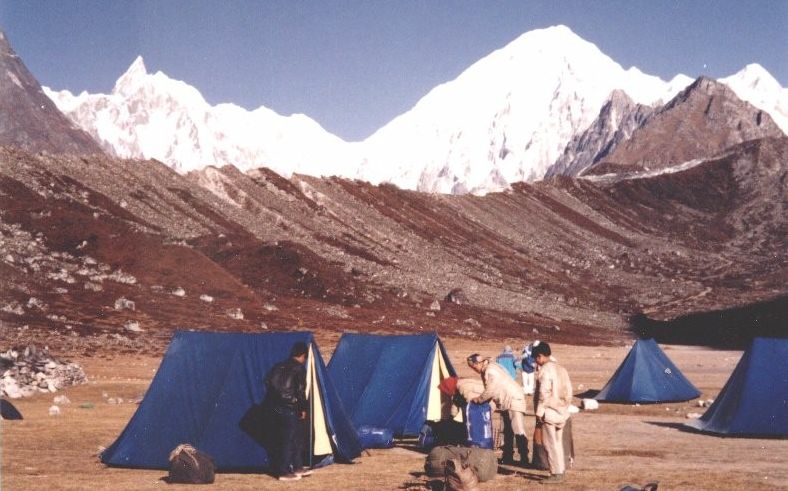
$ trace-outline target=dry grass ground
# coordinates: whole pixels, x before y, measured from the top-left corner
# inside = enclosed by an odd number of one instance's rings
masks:
[[[787,489],[788,481],[788,440],[728,439],[686,432],[679,428],[688,412],[703,412],[691,402],[644,406],[604,405],[597,411],[575,415],[574,431],[577,460],[560,489],[616,490],[627,484],[643,484],[657,479],[661,489],[709,490],[724,489]],[[89,358],[76,360],[84,365],[91,382],[62,392],[72,400],[57,418],[48,416],[51,394],[14,402],[27,419],[18,422],[2,421],[2,490],[93,489],[158,489],[178,487],[161,481],[166,472],[108,468],[97,461],[98,448],[111,444],[137,408],[134,403],[108,404],[103,396],[132,399],[145,391],[160,360],[149,357],[121,356],[113,358]],[[215,489],[301,489],[305,490],[342,489],[427,489],[427,479],[423,474],[424,455],[402,446],[388,450],[377,450],[358,459],[355,465],[332,465],[299,482],[283,484],[264,474],[218,474]],[[742,353],[668,345],[666,352],[707,398],[716,397]],[[569,370],[577,392],[601,388],[625,355],[628,347],[583,347],[560,345],[553,347],[557,357]],[[482,489],[503,490],[538,488],[543,472],[506,468],[492,481],[482,484]],[[470,375],[462,360],[473,351],[492,356],[500,349],[501,343],[446,339],[448,350],[461,375]],[[321,346],[325,356],[329,355],[336,340],[325,338]],[[79,407],[92,402],[93,408]]]

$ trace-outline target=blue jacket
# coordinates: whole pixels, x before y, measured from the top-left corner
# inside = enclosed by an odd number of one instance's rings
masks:
[[[512,353],[501,353],[496,359],[496,363],[505,369],[509,374],[512,378],[516,380],[516,373],[518,366],[518,362]]]

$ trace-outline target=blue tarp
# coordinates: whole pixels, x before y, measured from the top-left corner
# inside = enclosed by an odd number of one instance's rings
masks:
[[[701,418],[687,423],[687,426],[706,432],[734,436],[755,436],[784,437],[788,436],[788,339],[764,338],[755,338],[750,347],[743,355],[726,384],[711,406]]]
[[[188,443],[212,457],[218,470],[244,469],[265,470],[270,466],[271,456],[266,448],[241,428],[241,421],[265,396],[264,377],[274,364],[287,358],[293,344],[300,341],[311,345],[315,357],[316,371],[329,433],[333,436],[334,458],[339,461],[349,461],[358,456],[361,450],[354,428],[345,414],[336,391],[331,382],[311,333],[268,333],[254,334],[232,333],[176,332],[157,372],[140,406],[118,439],[102,453],[101,460],[108,465],[139,468],[167,469],[169,452],[182,443]]]
[[[427,417],[428,398],[436,344],[442,353],[450,375],[456,375],[444,347],[436,334],[412,335],[374,335],[346,333],[342,336],[328,365],[328,371],[337,388],[344,407],[357,427],[371,426],[391,429],[395,436],[417,436]]]
[[[610,380],[595,398],[600,401],[611,402],[638,403],[652,403],[686,401],[700,396],[700,392],[692,383],[688,381],[676,366],[669,359],[653,339],[637,341]]]

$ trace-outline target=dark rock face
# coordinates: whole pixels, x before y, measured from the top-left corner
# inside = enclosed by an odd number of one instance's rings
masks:
[[[610,154],[619,143],[628,139],[635,129],[639,128],[653,112],[654,108],[634,103],[626,93],[616,89],[602,108],[598,117],[588,129],[577,135],[568,143],[563,155],[547,170],[546,178],[558,175],[576,176],[599,162]]]
[[[667,104],[646,118],[632,133],[630,138],[617,144],[615,148],[583,174],[590,175],[663,169],[695,159],[709,158],[729,147],[748,140],[767,137],[780,137],[784,135],[768,114],[739,99],[730,88],[709,78],[701,77]]]
[[[4,34],[0,31],[0,144],[14,146],[30,151],[47,151],[52,153],[85,154],[99,154],[103,152],[96,142],[86,133],[77,127],[59,111],[52,101],[44,94],[39,84],[10,46]]]

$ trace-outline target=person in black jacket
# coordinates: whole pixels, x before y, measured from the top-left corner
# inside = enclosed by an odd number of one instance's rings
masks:
[[[265,382],[272,406],[273,412],[280,434],[278,454],[274,464],[278,479],[284,481],[297,480],[313,472],[303,467],[303,456],[305,435],[304,426],[307,414],[306,383],[306,373],[305,366],[308,350],[307,345],[301,341],[293,345],[290,354],[290,358],[275,365],[266,377]]]

